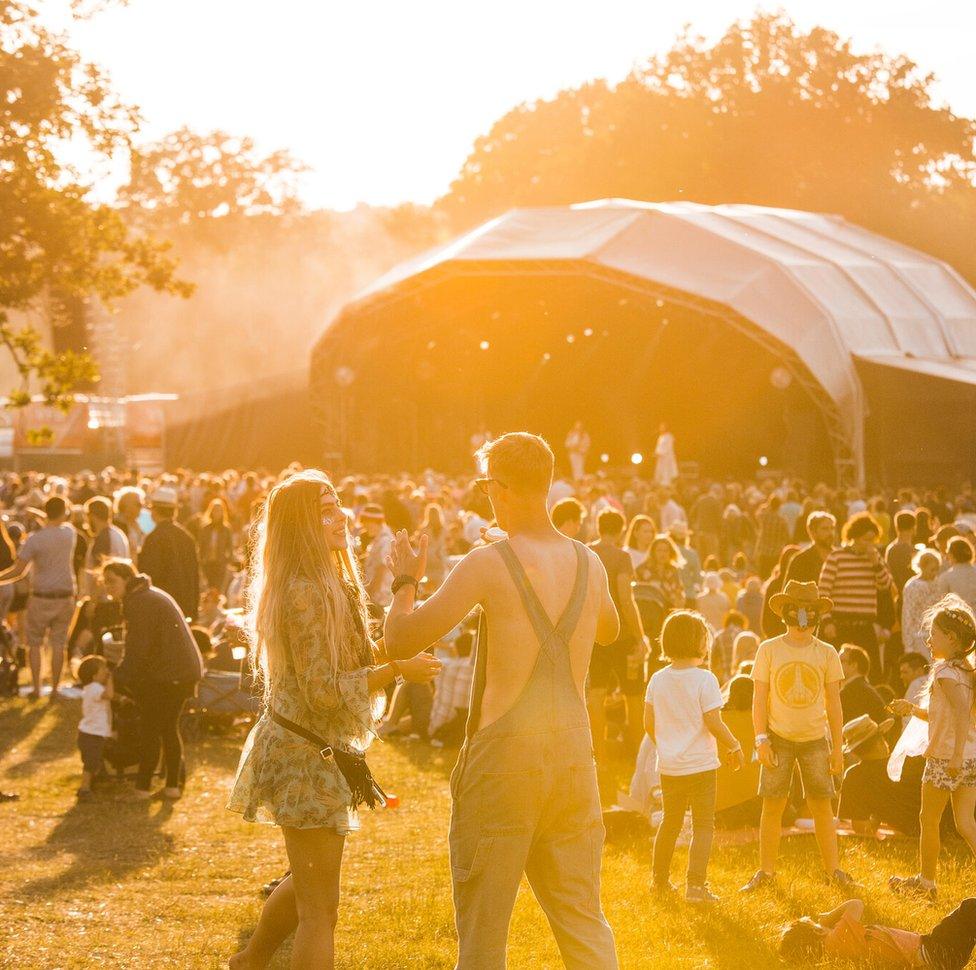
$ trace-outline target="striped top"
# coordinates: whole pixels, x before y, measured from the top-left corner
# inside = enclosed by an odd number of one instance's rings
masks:
[[[874,619],[878,613],[878,592],[888,589],[894,592],[893,581],[888,569],[881,557],[875,562],[870,558],[856,554],[850,546],[842,546],[828,554],[821,569],[818,586],[821,594],[830,598],[834,602],[833,613],[851,614]]]

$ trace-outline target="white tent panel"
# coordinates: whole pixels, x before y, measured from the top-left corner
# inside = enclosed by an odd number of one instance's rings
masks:
[[[864,416],[863,396],[854,358],[952,380],[976,383],[976,293],[949,267],[930,256],[829,215],[748,205],[706,206],[688,202],[652,203],[613,199],[568,206],[516,209],[399,267],[377,281],[342,311],[343,316],[367,309],[372,301],[395,298],[399,290],[419,286],[433,273],[490,272],[494,263],[502,275],[517,261],[525,272],[550,273],[553,263],[565,262],[567,272],[608,270],[631,277],[642,287],[655,285],[728,307],[773,337],[800,358],[833,401],[859,465]]]

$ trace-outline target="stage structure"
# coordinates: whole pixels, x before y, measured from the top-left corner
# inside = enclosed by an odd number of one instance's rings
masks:
[[[949,265],[831,215],[754,206],[607,200],[560,207],[516,209],[388,273],[342,309],[313,349],[310,390],[328,463],[358,469],[464,467],[470,435],[481,426],[495,433],[522,426],[548,434],[557,446],[576,418],[584,420],[594,441],[590,464],[619,463],[633,452],[650,453],[661,419],[676,433],[680,458],[696,461],[709,476],[747,474],[763,466],[843,483],[960,480],[976,472],[976,293]]]

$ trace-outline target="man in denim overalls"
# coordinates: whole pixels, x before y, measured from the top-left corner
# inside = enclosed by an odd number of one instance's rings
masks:
[[[617,964],[613,936],[600,904],[600,869],[604,833],[583,686],[593,643],[612,643],[620,628],[603,567],[595,553],[555,531],[545,504],[554,466],[551,448],[538,436],[514,432],[489,443],[480,452],[488,475],[477,483],[490,498],[499,524],[509,537],[469,553],[432,597],[413,613],[415,589],[425,572],[425,541],[415,554],[405,533],[398,534],[391,560],[396,592],[385,626],[385,647],[391,657],[408,657],[444,636],[478,605],[483,610],[466,738],[451,780],[453,804],[450,843],[459,952],[458,970],[504,970],[509,922],[523,872],[548,917],[566,966],[575,970],[615,970]]]

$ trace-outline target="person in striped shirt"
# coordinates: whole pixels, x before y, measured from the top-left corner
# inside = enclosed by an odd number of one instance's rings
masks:
[[[833,600],[834,607],[830,616],[825,618],[821,630],[823,638],[835,644],[848,643],[862,647],[870,656],[875,677],[879,677],[883,669],[876,630],[881,596],[895,596],[896,591],[893,580],[877,546],[882,532],[870,513],[863,512],[850,517],[843,531],[843,545],[828,554],[821,569],[818,586],[822,594]]]

